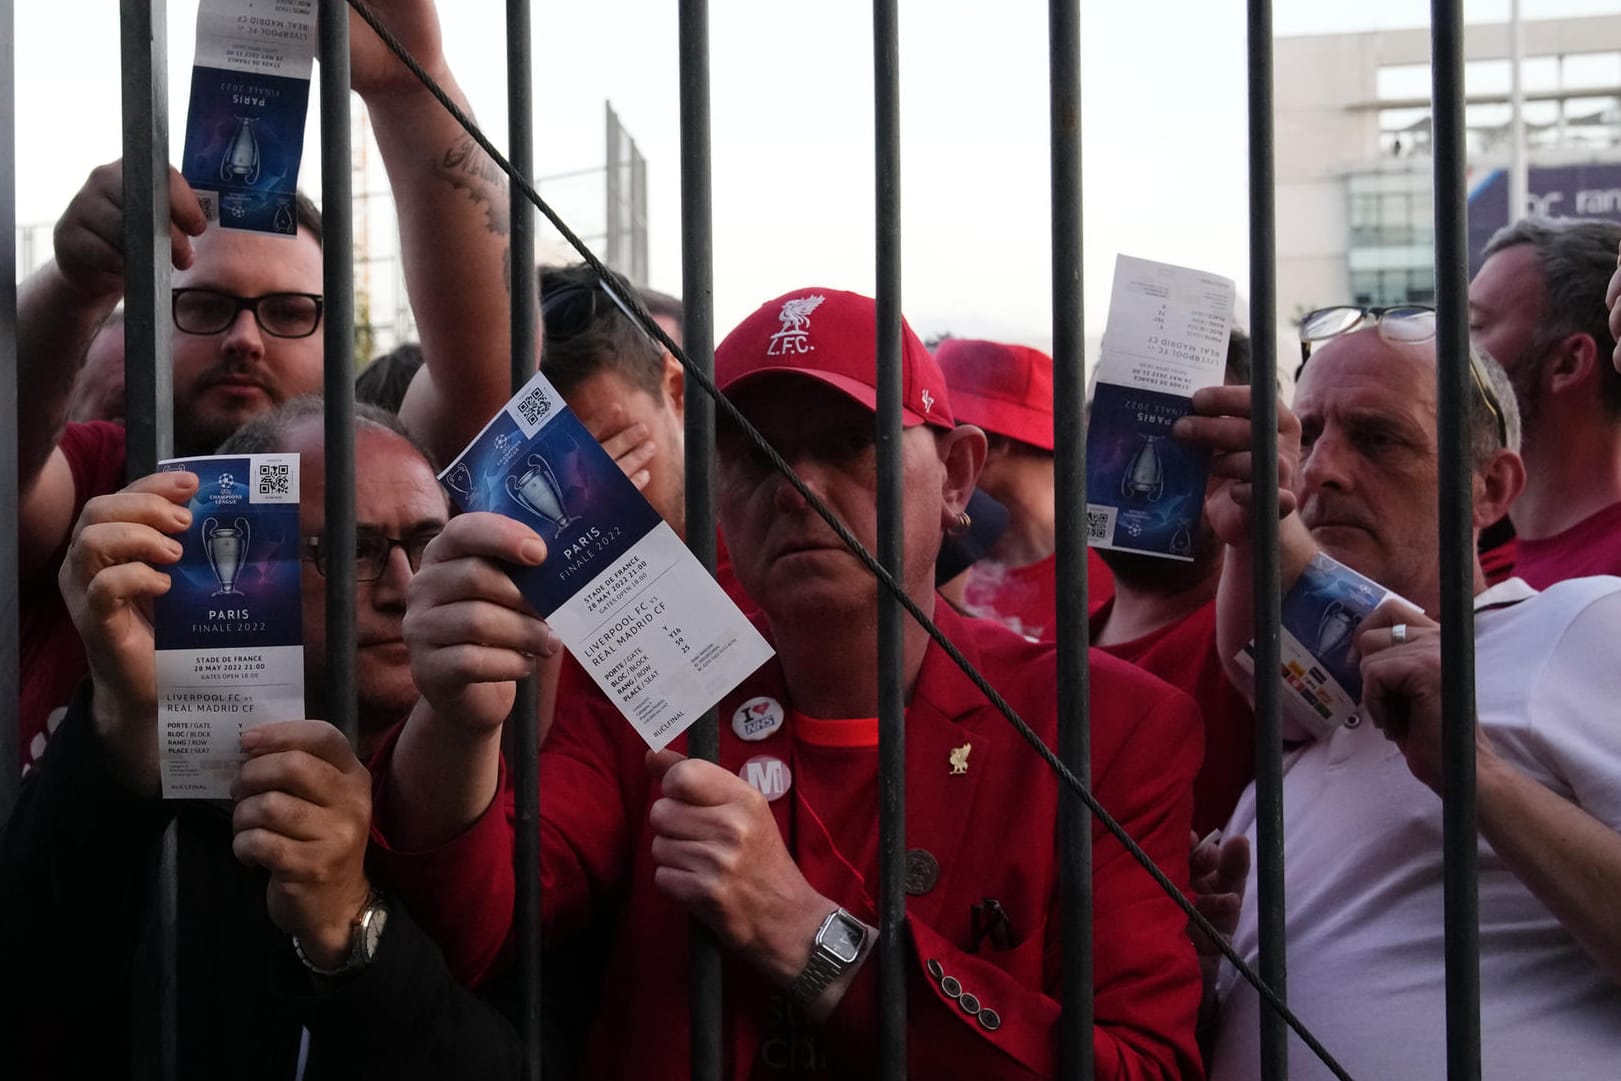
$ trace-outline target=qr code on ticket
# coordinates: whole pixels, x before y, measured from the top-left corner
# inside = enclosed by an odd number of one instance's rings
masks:
[[[1089,543],[1107,544],[1112,541],[1117,509],[1109,506],[1089,505],[1087,509],[1087,539]]]
[[[254,462],[253,501],[261,503],[289,503],[298,501],[296,464],[290,459],[269,459]]]
[[[545,386],[535,386],[530,392],[517,402],[517,407],[525,423],[532,427],[537,426],[550,414],[553,405]]]

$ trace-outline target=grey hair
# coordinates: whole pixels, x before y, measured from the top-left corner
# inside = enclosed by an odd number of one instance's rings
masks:
[[[324,419],[324,400],[315,394],[291,398],[273,409],[254,418],[239,428],[218,447],[215,453],[223,455],[240,455],[273,453],[284,450],[290,430],[304,421]],[[419,454],[434,472],[439,471],[432,455],[411,434],[394,414],[369,403],[357,401],[354,407],[356,430],[367,427],[382,429],[401,438]]]
[[[1584,333],[1594,341],[1604,374],[1601,386],[1603,403],[1611,418],[1621,418],[1621,373],[1616,373],[1609,359],[1617,343],[1609,328],[1605,297],[1621,245],[1621,223],[1593,218],[1553,218],[1533,216],[1522,219],[1498,230],[1485,245],[1483,259],[1514,246],[1529,244],[1536,251],[1543,280],[1543,309],[1532,345],[1541,348],[1572,334]],[[1511,363],[1517,358],[1498,358]]]

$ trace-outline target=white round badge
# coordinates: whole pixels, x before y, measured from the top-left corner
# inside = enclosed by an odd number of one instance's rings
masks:
[[[785,712],[780,702],[770,697],[763,696],[750,699],[741,705],[734,713],[732,720],[733,732],[741,739],[747,741],[761,741],[767,739],[782,727],[785,717]]]
[[[759,755],[747,760],[739,771],[739,776],[763,795],[769,801],[775,801],[787,793],[792,785],[792,775],[787,763],[780,758],[772,755]]]

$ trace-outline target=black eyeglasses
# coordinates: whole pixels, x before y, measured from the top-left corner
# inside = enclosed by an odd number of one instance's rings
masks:
[[[296,339],[311,336],[320,325],[323,303],[322,295],[291,292],[270,293],[255,297],[243,297],[207,288],[179,288],[173,290],[172,309],[175,326],[182,332],[197,335],[209,335],[225,331],[243,310],[251,311],[259,328],[271,336]]]
[[[1436,314],[1434,308],[1419,305],[1384,307],[1336,306],[1318,309],[1304,315],[1300,321],[1301,362],[1295,373],[1297,381],[1306,364],[1315,344],[1361,329],[1371,321],[1385,340],[1398,343],[1413,344],[1429,341],[1436,336]],[[1469,354],[1469,369],[1473,383],[1494,420],[1499,446],[1508,447],[1508,433],[1502,405],[1480,367],[1472,347]]]
[[[442,527],[433,527],[404,538],[391,537],[377,530],[360,527],[357,532],[355,551],[354,555],[357,581],[368,582],[381,578],[386,571],[394,548],[403,550],[412,573],[419,571],[424,551],[430,542],[442,531]],[[321,534],[304,538],[305,550],[323,577],[327,574],[331,554]]]

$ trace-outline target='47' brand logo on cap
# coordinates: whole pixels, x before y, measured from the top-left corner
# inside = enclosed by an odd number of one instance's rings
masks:
[[[826,300],[821,294],[790,299],[784,303],[778,316],[783,328],[771,337],[767,352],[767,356],[778,356],[793,353],[801,354],[813,351],[815,347],[808,343],[810,315]]]

